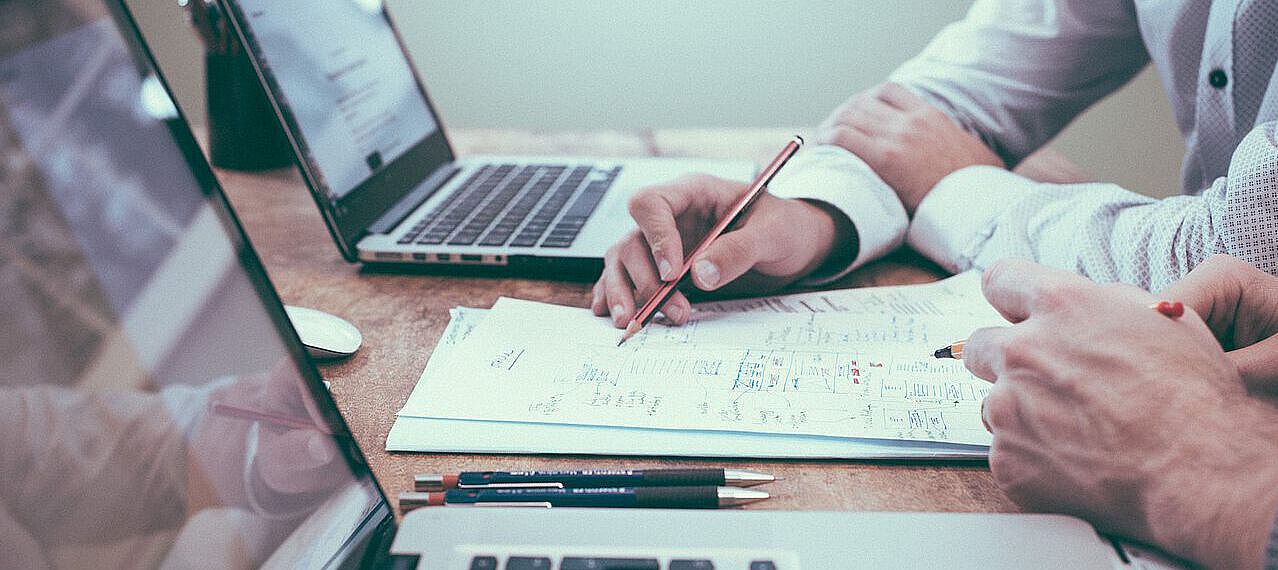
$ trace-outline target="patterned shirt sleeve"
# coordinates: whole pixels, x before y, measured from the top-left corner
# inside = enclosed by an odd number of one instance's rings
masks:
[[[1235,151],[1227,176],[1219,178],[1199,196],[1180,196],[1158,200],[1131,192],[1111,184],[1044,185],[993,167],[969,167],[945,177],[920,205],[906,240],[925,255],[952,271],[986,267],[1002,257],[1022,257],[1081,273],[1095,280],[1125,282],[1156,291],[1179,279],[1212,254],[1230,254],[1278,276],[1278,123],[1269,121],[1250,132]]]

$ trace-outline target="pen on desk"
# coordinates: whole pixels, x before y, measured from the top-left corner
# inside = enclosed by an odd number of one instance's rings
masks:
[[[399,497],[400,511],[429,506],[477,506],[563,507],[612,508],[683,508],[706,509],[737,507],[769,498],[769,493],[734,487],[694,486],[690,487],[616,487],[594,488],[508,488],[486,489],[455,489],[438,492],[402,492]]]
[[[962,359],[965,344],[965,340],[961,340],[935,351],[934,353],[934,357],[939,359],[943,358]]]
[[[776,481],[773,475],[749,471],[718,468],[704,469],[601,469],[583,470],[462,472],[457,474],[419,474],[414,476],[414,490],[419,491],[442,491],[448,489],[540,488],[621,487],[692,486],[717,486],[748,487]]]
[[[216,415],[254,421],[259,421],[293,429],[308,429],[328,433],[328,430],[307,419],[239,407],[222,402],[213,402],[210,406],[211,412]]]
[[[645,327],[673,294],[682,280],[690,271],[694,259],[706,250],[709,245],[739,220],[743,220],[753,205],[763,193],[767,191],[767,186],[781,169],[799,149],[803,144],[803,139],[797,135],[792,138],[767,167],[763,169],[739,199],[688,254],[676,275],[661,285],[636,313],[632,318],[618,344],[620,346]]]

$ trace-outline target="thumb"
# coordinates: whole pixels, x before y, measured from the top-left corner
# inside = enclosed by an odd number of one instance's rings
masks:
[[[698,288],[708,291],[714,290],[736,279],[754,267],[765,254],[772,241],[761,238],[759,230],[746,226],[739,230],[726,233],[711,243],[709,247],[693,261],[692,268],[693,279]]]

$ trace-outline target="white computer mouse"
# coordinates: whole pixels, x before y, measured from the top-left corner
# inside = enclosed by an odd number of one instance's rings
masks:
[[[314,309],[286,305],[285,309],[301,341],[311,356],[318,359],[332,359],[348,357],[356,352],[362,344],[362,334],[353,324],[337,316]]]

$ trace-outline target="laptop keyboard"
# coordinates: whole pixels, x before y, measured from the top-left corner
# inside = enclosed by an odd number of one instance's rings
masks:
[[[540,247],[569,248],[619,174],[621,166],[606,170],[592,167],[543,164],[516,165],[512,164],[489,164],[470,175],[447,201],[431,211],[397,241],[401,245],[414,243],[427,245]]]
[[[566,556],[560,559],[557,567],[551,557],[523,556],[512,556],[507,558],[504,566],[500,566],[497,556],[473,556],[469,566],[469,570],[663,570],[662,562],[657,558],[623,558]],[[665,563],[664,570],[715,570],[716,564],[711,559],[686,558],[672,558]],[[778,570],[776,563],[768,559],[757,559],[749,562],[738,570]],[[737,570],[738,566],[733,566],[730,570]],[[729,570],[727,567],[719,570]]]

